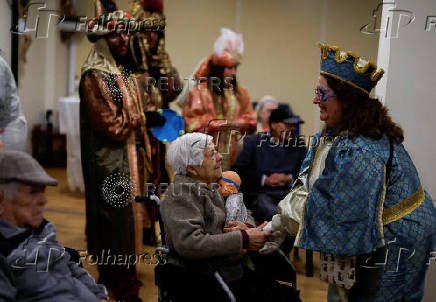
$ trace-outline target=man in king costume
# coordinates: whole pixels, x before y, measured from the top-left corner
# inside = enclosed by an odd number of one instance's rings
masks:
[[[94,256],[98,266],[100,276],[99,283],[105,284],[112,292],[116,300],[133,301],[141,301],[138,297],[140,283],[137,278],[135,266],[116,262],[119,257],[126,259],[142,253],[142,236],[143,224],[149,217],[144,205],[134,201],[134,196],[143,194],[145,182],[149,181],[151,177],[150,165],[151,151],[149,139],[146,128],[150,124],[146,119],[144,108],[146,95],[140,92],[138,81],[132,74],[135,69],[133,61],[128,55],[128,34],[125,27],[131,17],[129,13],[116,10],[116,4],[111,1],[100,2],[96,0],[96,17],[87,25],[91,31],[87,36],[94,44],[83,67],[80,85],[80,113],[82,164],[85,184],[87,224],[86,231],[89,253]]]
[[[223,157],[222,164],[222,170],[229,170],[240,150],[241,136],[252,134],[256,129],[256,119],[247,89],[236,81],[236,70],[241,61],[241,55],[243,51],[243,36],[223,27],[220,37],[216,40],[213,53],[203,61],[194,76],[198,83],[192,88],[183,104],[183,116],[185,120],[187,132],[204,132],[213,136]]]
[[[142,73],[142,80],[147,82],[144,85],[151,96],[149,106],[154,106],[154,110],[162,108],[168,110],[170,102],[174,101],[183,88],[178,71],[172,64],[169,55],[165,49],[165,31],[162,29],[158,31],[137,32],[130,38],[130,49],[139,73]],[[130,4],[130,10],[133,16],[138,19],[142,19],[147,18],[153,20],[160,20],[165,19],[163,11],[163,0],[133,0]]]
[[[169,56],[165,49],[165,32],[163,27],[156,31],[136,32],[131,36],[129,43],[131,53],[137,69],[135,72],[141,83],[141,87],[149,96],[146,101],[146,111],[156,111],[160,109],[168,109],[170,102],[174,101],[182,89],[182,84],[177,70],[172,64]],[[151,160],[152,182],[155,186],[161,183],[169,183],[171,173],[165,165],[165,156],[166,148],[164,144],[160,142],[149,131],[148,135],[151,143]],[[160,21],[165,19],[163,11],[163,0],[134,0],[130,2],[130,11],[135,18],[142,20],[146,19],[152,22]],[[153,221],[150,224],[144,223],[143,240],[144,244],[156,245],[156,234]],[[150,212],[155,210],[149,207]]]

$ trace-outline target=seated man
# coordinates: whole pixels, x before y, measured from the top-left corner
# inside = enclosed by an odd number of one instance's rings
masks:
[[[43,218],[43,213],[46,202],[44,191],[47,185],[53,186],[57,185],[57,181],[48,176],[40,165],[31,157],[25,153],[17,151],[1,151],[0,156],[0,301],[42,301],[51,302],[84,301],[91,302],[107,301],[108,297],[105,287],[97,284],[88,273],[75,262],[71,261],[70,257],[56,239],[56,229],[54,225]]]
[[[300,121],[296,119],[285,110],[281,109],[276,109],[271,112],[269,123],[271,131],[257,134],[246,138],[244,142],[244,146],[232,168],[232,170],[237,172],[241,177],[242,181],[242,189],[247,207],[251,209],[257,221],[269,221],[277,212],[277,203],[287,195],[294,180],[298,175],[301,164],[305,157],[306,151],[303,141],[298,138],[292,136],[292,132],[294,125]]]

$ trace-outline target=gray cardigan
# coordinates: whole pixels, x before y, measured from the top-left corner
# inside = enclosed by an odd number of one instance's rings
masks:
[[[187,176],[176,175],[174,183],[170,185],[160,207],[160,211],[164,224],[166,235],[166,242],[169,249],[177,253],[170,256],[169,263],[185,266],[189,263],[207,263],[219,271],[225,281],[232,281],[240,279],[243,273],[240,253],[243,243],[242,233],[238,231],[227,233],[223,233],[226,214],[224,200],[220,193],[204,184],[195,183],[193,179]]]

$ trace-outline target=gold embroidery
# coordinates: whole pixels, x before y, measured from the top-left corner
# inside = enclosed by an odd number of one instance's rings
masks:
[[[383,68],[382,70],[381,68],[379,71],[374,73],[374,72],[370,75],[370,79],[373,81],[377,81],[383,76],[384,72]]]
[[[342,57],[341,55],[342,55],[341,51],[336,51],[335,56],[335,60],[337,63],[341,63],[345,62],[348,58],[348,53],[344,53]]]
[[[383,227],[383,207],[386,195],[387,182],[386,177],[386,166],[384,166],[383,175],[384,182],[383,183],[382,194],[381,194],[377,210],[377,222],[381,238],[383,246],[384,244],[385,246]]]
[[[231,124],[232,123],[233,123],[235,111],[236,97],[232,90],[226,90],[228,91],[227,94],[225,90],[225,94],[226,98],[228,101],[228,107],[227,118]]]
[[[383,224],[386,225],[390,223],[398,220],[411,213],[423,203],[425,198],[425,194],[421,185],[414,194],[408,198],[388,208],[384,209],[383,214]]]
[[[380,68],[377,72],[377,65],[371,61],[367,61],[365,65],[360,67],[358,65],[360,58],[357,54],[351,51],[344,52],[342,56],[340,47],[334,46],[330,46],[325,44],[317,43],[318,46],[321,50],[321,56],[322,60],[326,60],[328,57],[331,51],[335,51],[335,61],[340,64],[346,61],[349,56],[352,56],[354,59],[353,67],[356,73],[362,74],[368,71],[369,68],[371,67],[373,70],[369,76],[370,80],[375,82],[379,80],[382,75],[384,74],[384,70]],[[367,91],[361,88],[364,91],[368,93]],[[338,76],[336,77],[343,80]],[[352,85],[355,87],[357,85]],[[351,83],[346,81],[344,82]]]

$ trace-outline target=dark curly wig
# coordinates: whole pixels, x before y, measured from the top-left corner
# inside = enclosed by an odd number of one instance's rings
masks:
[[[323,75],[326,79],[329,87],[336,93],[338,101],[342,104],[342,118],[337,131],[348,131],[350,137],[354,138],[358,136],[363,136],[378,140],[385,134],[393,139],[397,143],[402,143],[404,139],[403,129],[392,121],[388,113],[388,109],[377,99],[372,98],[368,95],[361,91],[344,82],[327,75]]]

